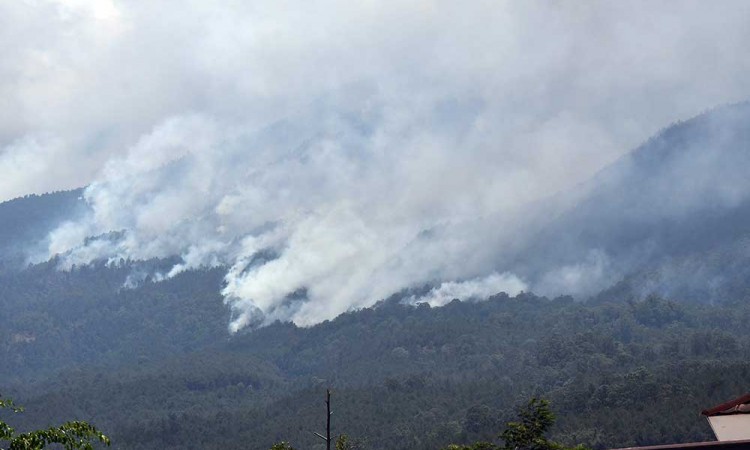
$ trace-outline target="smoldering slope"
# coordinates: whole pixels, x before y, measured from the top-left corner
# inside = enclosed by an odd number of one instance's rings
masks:
[[[180,255],[183,260],[160,278],[201,266],[228,266],[224,296],[236,313],[231,330],[283,318],[307,326],[413,286],[445,282],[425,299],[439,305],[448,295],[479,296],[503,290],[514,293],[527,288],[526,281],[502,269],[502,261],[538,226],[535,202],[584,180],[666,124],[712,106],[748,96],[745,47],[750,4],[727,2],[719,6],[702,3],[596,4],[533,2],[342,2],[126,2],[81,0],[2,4],[4,47],[12,57],[1,61],[2,92],[17,114],[0,113],[0,171],[12,175],[0,191],[3,197],[86,184],[85,198],[92,210],[87,217],[63,224],[49,236],[49,250],[40,259],[61,255],[61,269],[103,258],[115,261]]]
[[[509,200],[503,201],[492,188],[495,175],[473,159],[451,157],[446,146],[433,136],[427,149],[408,132],[395,133],[379,131],[383,119],[320,112],[288,122],[282,122],[256,133],[247,133],[245,127],[227,128],[198,115],[174,119],[140,141],[125,159],[111,161],[105,170],[106,178],[91,184],[84,193],[93,210],[88,218],[64,224],[50,234],[50,255],[62,254],[62,269],[104,257],[113,261],[181,255],[183,262],[156,277],[170,277],[186,269],[215,265],[229,265],[224,295],[238,313],[233,330],[258,321],[289,319],[304,325],[331,318],[350,308],[365,306],[409,286],[437,281],[484,277],[498,291],[518,292],[526,286],[508,273],[499,279],[486,271],[517,225]],[[304,288],[305,299],[290,302],[289,295]],[[390,148],[401,149],[395,156]],[[175,160],[176,149],[183,153]]]

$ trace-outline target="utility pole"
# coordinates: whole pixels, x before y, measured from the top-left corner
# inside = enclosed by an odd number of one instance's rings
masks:
[[[315,435],[322,439],[326,442],[326,450],[331,450],[331,441],[332,443],[330,430],[331,422],[331,416],[332,414],[330,404],[330,399],[331,393],[329,388],[326,391],[326,400],[325,400],[327,412],[326,423],[326,437],[316,432],[314,432]]]

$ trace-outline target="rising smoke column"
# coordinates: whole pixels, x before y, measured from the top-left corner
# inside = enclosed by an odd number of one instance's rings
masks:
[[[415,285],[483,279],[498,271],[528,231],[528,205],[583,180],[663,126],[712,105],[747,97],[748,6],[742,2],[711,5],[700,3],[649,2],[649,9],[633,4],[594,4],[530,2],[476,2],[469,4],[423,0],[391,2],[155,2],[50,0],[39,2],[6,2],[0,6],[0,92],[10,107],[0,109],[0,173],[11,175],[0,187],[3,198],[57,188],[89,185],[84,196],[92,211],[88,217],[63,224],[49,236],[49,252],[38,259],[61,255],[61,269],[99,259],[139,259],[180,255],[182,262],[159,276],[167,277],[198,266],[228,266],[224,295],[237,314],[233,329],[278,317],[309,325]],[[565,273],[549,285],[573,278]]]
[[[181,255],[182,262],[158,277],[170,277],[186,269],[222,265],[229,266],[223,294],[236,313],[231,330],[276,319],[290,320],[306,326],[333,317],[353,307],[362,307],[415,284],[480,276],[494,256],[486,244],[500,244],[505,231],[492,233],[488,229],[502,222],[477,219],[477,206],[489,217],[501,212],[487,209],[478,195],[493,176],[490,171],[467,167],[466,159],[449,157],[450,146],[435,135],[426,143],[423,136],[411,136],[408,124],[393,124],[368,113],[366,117],[336,114],[322,119],[319,110],[316,115],[279,123],[258,132],[247,132],[245,127],[221,127],[207,117],[191,116],[170,119],[134,145],[125,158],[109,161],[104,177],[86,189],[85,198],[93,210],[86,219],[62,225],[50,235],[50,254],[62,254],[62,269],[104,257],[112,261]],[[304,289],[305,297],[291,301],[289,296]],[[382,129],[402,126],[403,132]],[[389,148],[401,149],[396,156]]]

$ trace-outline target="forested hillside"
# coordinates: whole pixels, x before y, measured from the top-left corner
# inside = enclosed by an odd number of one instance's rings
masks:
[[[710,429],[698,413],[702,408],[745,391],[750,377],[750,334],[746,326],[750,311],[745,300],[714,306],[676,302],[654,297],[639,302],[620,289],[583,303],[564,297],[551,300],[526,293],[513,298],[500,294],[485,302],[454,302],[442,308],[404,306],[395,298],[308,329],[282,323],[234,337],[203,332],[205,339],[199,342],[180,324],[192,324],[200,332],[202,324],[218,321],[213,302],[199,301],[204,296],[189,283],[208,274],[191,273],[173,281],[170,289],[186,306],[175,321],[170,300],[147,293],[160,285],[146,285],[130,293],[153,303],[146,320],[129,322],[130,311],[144,307],[125,297],[104,312],[89,307],[75,314],[86,324],[104,320],[110,335],[94,339],[118,344],[103,348],[82,344],[86,326],[73,327],[79,331],[55,331],[56,347],[63,349],[66,361],[44,358],[45,370],[62,367],[61,374],[32,383],[22,380],[5,384],[3,391],[27,406],[22,425],[32,427],[73,417],[94,422],[112,436],[114,448],[266,448],[283,438],[302,448],[317,448],[312,431],[322,427],[322,395],[327,386],[334,388],[335,431],[366,440],[373,449],[417,448],[432,449],[451,443],[493,438],[519,405],[535,394],[549,398],[560,419],[552,437],[568,443],[583,443],[596,448],[711,439]],[[24,360],[6,353],[4,370],[29,369]],[[70,358],[99,363],[70,367]],[[13,344],[32,348],[36,341]],[[155,335],[155,323],[161,330],[162,338]]]
[[[590,295],[624,279],[643,297],[652,293],[677,298],[706,302],[744,295],[748,288],[750,253],[750,180],[747,173],[750,162],[750,101],[719,108],[665,128],[646,142],[607,167],[587,182],[544,203],[544,210],[555,214],[541,230],[528,238],[529,243],[519,249],[517,258],[508,264],[508,269],[523,275],[536,290],[557,295],[562,292]]]
[[[0,366],[0,377],[6,380],[27,380],[43,377],[59,369],[89,363],[128,364],[176,355],[228,339],[226,326],[229,316],[218,293],[222,276],[219,270],[195,272],[156,284],[146,279],[138,289],[127,289],[123,285],[134,272],[154,270],[165,263],[157,261],[105,266],[101,264],[77,268],[71,271],[58,271],[54,260],[44,264],[33,266],[24,271],[0,275],[0,308],[13,313],[0,315],[0,350],[3,362]]]
[[[31,195],[0,203],[0,271],[17,270],[25,265],[30,258],[47,255],[46,240],[50,232],[66,220],[72,220],[86,209],[86,205],[81,198],[83,189],[71,190],[42,195]]]

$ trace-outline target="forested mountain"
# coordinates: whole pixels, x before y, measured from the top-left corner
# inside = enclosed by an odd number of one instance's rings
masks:
[[[17,273],[0,275],[0,308],[13,313],[0,315],[0,350],[2,357],[0,376],[5,380],[38,378],[58,369],[89,363],[131,363],[179,354],[228,339],[226,327],[230,315],[223,305],[219,293],[222,274],[216,269],[187,274],[161,283],[145,282],[137,290],[122,287],[133,271],[154,269],[165,262],[154,261],[108,266],[102,264],[81,267],[70,271],[58,271],[54,260]]]
[[[439,309],[403,302],[433,287],[422,285],[309,328],[283,323],[230,335],[226,328],[232,314],[220,294],[226,267],[188,270],[164,281],[153,275],[172,267],[178,260],[107,261],[60,271],[57,258],[26,267],[29,256],[44,245],[48,231],[86,208],[79,191],[27,197],[0,204],[0,380],[0,391],[26,406],[20,428],[40,427],[73,418],[91,421],[112,437],[114,449],[263,448],[284,439],[301,448],[321,448],[313,433],[324,425],[323,393],[329,385],[334,391],[334,431],[365,440],[372,449],[436,449],[448,444],[493,438],[518,406],[536,394],[550,399],[559,419],[552,438],[599,448],[711,439],[710,429],[697,412],[707,406],[747,391],[750,384],[750,301],[750,178],[746,176],[750,155],[750,103],[721,108],[670,127],[575,190],[551,199],[550,216],[498,270],[512,270],[550,298],[527,293],[512,297],[500,292],[485,301],[454,301]],[[586,287],[566,296],[574,281]]]
[[[590,294],[625,278],[644,297],[651,293],[684,299],[708,301],[744,294],[748,288],[750,253],[750,179],[746,170],[750,165],[750,103],[746,102],[717,109],[667,128],[572,191],[563,193],[542,206],[557,213],[542,231],[529,239],[530,244],[521,248],[518,258],[509,264],[510,269],[524,275],[538,290],[556,294],[568,289]]]
[[[82,198],[83,189],[70,190],[41,195],[31,195],[0,203],[0,270],[17,270],[23,267],[29,259],[39,254],[47,254],[46,241],[48,234],[63,222],[67,220],[72,220],[86,209],[86,205]]]

